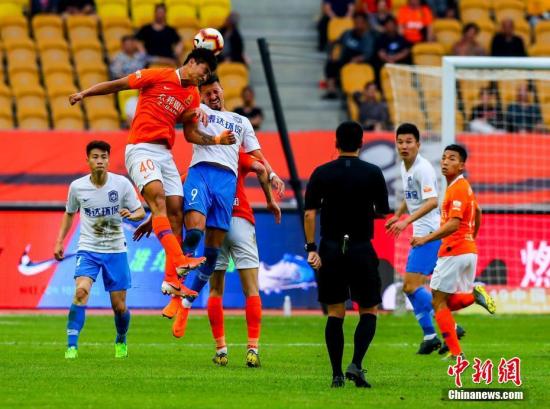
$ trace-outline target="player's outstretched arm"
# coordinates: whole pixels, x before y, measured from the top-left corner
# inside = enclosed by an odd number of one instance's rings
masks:
[[[257,176],[263,191],[267,204],[267,209],[274,215],[276,223],[280,225],[281,219],[281,211],[278,205],[275,201],[273,197],[271,186],[269,180],[269,175],[265,166],[259,161],[255,161],[251,166],[251,169],[255,172]]]
[[[410,243],[412,247],[420,246],[432,241],[438,240],[448,236],[452,234],[458,230],[460,225],[460,218],[452,217],[443,225],[437,230],[424,237],[412,237]]]
[[[125,218],[132,221],[138,221],[142,220],[145,216],[145,211],[143,207],[139,208],[133,212],[125,208],[121,209],[119,213],[121,217]]]
[[[285,189],[285,184],[273,170],[271,166],[265,157],[260,149],[252,151],[248,153],[261,161],[265,166],[267,170],[271,184],[273,188],[281,199],[284,195]]]
[[[74,218],[74,214],[65,212],[63,216],[59,232],[55,244],[54,251],[54,255],[55,259],[59,261],[64,259],[64,240],[70,229]]]
[[[232,145],[236,143],[236,138],[233,132],[228,130],[223,130],[220,134],[216,135],[210,135],[199,130],[198,127],[198,123],[194,121],[185,121],[184,124],[184,136],[187,142],[199,145]]]
[[[130,89],[128,77],[124,77],[116,80],[103,82],[96,84],[89,88],[69,96],[69,101],[71,106],[87,97],[99,95],[105,95],[115,93],[124,90]]]

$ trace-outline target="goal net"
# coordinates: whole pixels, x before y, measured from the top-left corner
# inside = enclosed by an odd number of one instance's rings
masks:
[[[444,57],[442,67],[389,65],[383,70],[382,83],[394,125],[404,122],[413,122],[421,129],[421,153],[432,162],[439,175],[439,162],[444,146],[456,142],[466,147],[469,155],[466,165],[466,175],[483,210],[482,225],[478,239],[479,255],[477,281],[487,284],[501,312],[550,312],[550,59],[529,58],[521,59]],[[412,228],[396,241],[395,261],[396,277],[399,282],[404,271]],[[395,183],[397,204],[401,199],[399,178]],[[442,178],[440,186],[442,198],[445,182]]]

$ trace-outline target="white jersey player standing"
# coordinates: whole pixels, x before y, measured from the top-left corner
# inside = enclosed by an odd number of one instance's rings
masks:
[[[76,258],[75,283],[76,287],[73,302],[70,308],[67,325],[68,347],[64,358],[71,359],[78,357],[77,345],[80,332],[84,326],[86,306],[92,286],[101,271],[105,290],[109,292],[114,315],[117,334],[115,342],[115,357],[122,358],[127,356],[126,334],[129,326],[130,314],[126,304],[126,290],[131,287],[131,279],[126,250],[126,242],[122,226],[122,218],[136,221],[143,219],[145,212],[130,181],[123,176],[108,172],[110,145],[103,141],[92,141],[86,146],[87,161],[92,173],[74,181],[70,185],[66,209],[55,246],[54,255],[57,260],[62,260],[64,255],[63,242],[71,227],[76,212],[80,209],[81,228]]]

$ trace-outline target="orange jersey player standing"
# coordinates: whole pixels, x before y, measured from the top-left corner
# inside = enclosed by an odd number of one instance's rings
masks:
[[[173,274],[165,275],[161,288],[163,294],[184,295],[193,293],[180,283],[178,275],[185,276],[189,270],[197,267],[205,261],[204,257],[196,258],[185,256],[181,248],[183,217],[182,210],[183,192],[178,171],[172,155],[171,149],[175,142],[175,125],[183,121],[185,139],[190,143],[202,145],[229,144],[235,143],[233,132],[225,131],[213,136],[198,130],[198,120],[203,118],[200,108],[200,97],[197,86],[201,82],[206,80],[217,67],[216,58],[211,51],[204,49],[195,49],[189,54],[182,67],[175,69],[168,68],[140,70],[124,78],[100,83],[70,96],[69,100],[72,105],[90,96],[109,94],[132,88],[140,90],[136,113],[130,129],[128,143],[125,154],[125,162],[128,173],[151,209],[153,228],[166,253],[168,263],[174,264]]]
[[[474,282],[477,263],[477,248],[475,242],[481,223],[481,210],[477,203],[469,182],[464,178],[463,174],[467,153],[464,147],[453,144],[445,148],[441,162],[442,172],[447,181],[447,188],[441,210],[441,225],[439,229],[423,237],[413,237],[411,243],[414,247],[423,245],[431,241],[442,239],[442,243],[438,254],[438,260],[430,284],[433,294],[433,304],[436,321],[443,337],[449,349],[447,359],[455,360],[457,356],[462,355],[462,350],[457,337],[455,322],[451,312],[467,307],[475,302],[485,308],[489,313],[494,314],[496,310],[495,302],[487,293],[484,287],[480,285],[474,286]]]

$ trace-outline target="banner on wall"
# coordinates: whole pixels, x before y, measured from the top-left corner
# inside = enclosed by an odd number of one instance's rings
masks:
[[[88,172],[85,160],[85,146],[91,139],[104,139],[112,145],[110,171],[126,175],[124,163],[124,153],[127,137],[127,131],[107,132],[72,132],[52,131],[45,134],[41,132],[6,131],[0,133],[0,150],[12,160],[5,162],[0,170],[0,202],[62,202],[66,200],[67,189],[70,182]],[[458,141],[466,146],[469,152],[467,171],[478,200],[482,206],[546,204],[550,202],[550,148],[547,135],[524,135],[510,134],[488,135],[465,134],[457,136]],[[300,179],[305,183],[316,166],[337,157],[334,132],[326,131],[291,132],[290,137]],[[385,132],[365,133],[361,158],[381,167],[387,182],[391,204],[400,188],[399,167],[394,145],[394,134]],[[288,169],[277,132],[258,132],[258,138],[264,152],[274,169],[284,179],[288,179]],[[191,145],[185,142],[178,130],[178,138],[173,151],[176,163],[182,173],[187,169],[191,156]],[[421,152],[438,167],[442,147],[440,143],[427,140],[422,143]],[[256,178],[250,175],[247,179],[247,194],[252,203],[263,203],[263,195]],[[528,143],[517,143],[519,138],[530,138]],[[285,200],[290,202],[293,198],[290,189]],[[512,145],[514,149],[502,149]]]
[[[58,264],[52,257],[53,247],[63,212],[35,211],[0,211],[0,295],[0,308],[64,308],[70,305],[74,290],[73,278],[79,229],[79,222],[75,222],[66,242],[66,259]],[[477,280],[487,284],[499,303],[499,312],[550,312],[550,243],[542,232],[550,230],[550,215],[531,215],[489,214],[484,216],[484,226],[478,239],[480,249]],[[285,295],[290,295],[294,308],[318,308],[315,275],[303,257],[303,237],[298,214],[285,211],[281,225],[276,225],[271,214],[258,211],[256,230],[261,262],[259,277],[262,298],[265,308],[281,308]],[[135,308],[162,308],[168,300],[160,292],[165,256],[156,238],[152,237],[136,243],[131,240],[135,225],[131,223],[124,223],[128,246],[128,258],[132,274],[133,287],[128,293],[128,304]],[[385,309],[395,308],[396,290],[393,281],[395,270],[402,272],[406,256],[406,246],[399,246],[384,233],[383,221],[379,219],[375,225],[374,246],[379,256]],[[227,273],[224,303],[229,308],[243,308],[244,301],[238,275],[231,264]],[[90,307],[109,307],[109,299],[99,279],[93,289],[90,303]],[[488,241],[495,237],[489,232],[499,229],[500,234],[499,247],[490,246]],[[206,306],[207,292],[205,290],[195,304],[200,307]]]

